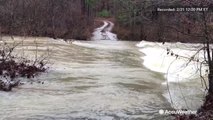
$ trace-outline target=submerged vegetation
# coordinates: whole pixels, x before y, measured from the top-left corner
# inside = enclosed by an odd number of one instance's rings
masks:
[[[18,44],[14,43],[12,46],[8,44],[10,43],[4,42],[2,42],[0,48],[1,46],[0,53],[0,77],[1,75],[0,82],[0,90],[7,91],[11,91],[13,87],[15,87],[21,84],[21,80],[17,80],[21,77],[31,78],[35,77],[38,73],[45,72],[47,69],[47,65],[46,67],[47,61],[45,58],[39,59],[36,58],[34,61],[28,60],[22,56],[20,57],[15,56],[14,53],[15,48],[19,46],[21,44],[17,43]]]

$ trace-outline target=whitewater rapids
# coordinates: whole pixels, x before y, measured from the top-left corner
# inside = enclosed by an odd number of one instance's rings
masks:
[[[193,104],[190,104],[186,102],[184,103],[180,103],[180,101],[190,101],[189,94],[193,94],[193,91],[197,91],[198,93],[203,94],[205,93],[205,87],[203,81],[201,81],[200,75],[202,75],[205,79],[206,84],[207,82],[207,76],[208,74],[206,65],[202,65],[200,68],[201,64],[201,61],[205,60],[204,59],[204,54],[202,51],[198,53],[197,51],[203,48],[202,44],[177,43],[166,43],[152,42],[142,41],[136,45],[139,49],[140,52],[144,53],[144,56],[141,57],[144,66],[152,71],[157,72],[164,74],[165,81],[161,84],[167,88],[169,92],[164,94],[164,95],[171,103],[175,109],[188,109],[192,108]],[[197,88],[196,90],[192,87],[193,85],[191,84],[196,84]],[[194,56],[192,61],[192,56]],[[184,85],[184,87],[182,86],[180,85]]]

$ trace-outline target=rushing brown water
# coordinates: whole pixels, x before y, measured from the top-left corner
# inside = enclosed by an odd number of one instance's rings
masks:
[[[16,49],[18,54],[25,50],[25,56],[33,59],[36,51],[40,55],[47,52],[47,49],[50,49],[50,60],[51,64],[48,73],[44,73],[33,80],[44,81],[44,84],[26,82],[26,84],[19,87],[10,92],[0,92],[0,120],[29,120],[33,119],[38,120],[115,120],[147,120],[151,119],[160,120],[171,119],[171,117],[158,114],[160,109],[172,109],[168,99],[163,95],[168,92],[166,86],[161,84],[165,81],[164,75],[160,73],[150,71],[143,66],[143,62],[141,58],[144,54],[135,46],[137,42],[119,41],[92,41],[84,42],[76,41],[72,43],[67,43],[60,40],[55,40],[48,38],[27,38],[15,37],[15,42],[24,40],[22,45]],[[196,86],[188,96],[190,97],[195,95],[197,98],[201,98],[200,94],[196,93]],[[191,101],[194,102],[196,107],[199,107],[199,99]],[[183,82],[182,86],[186,86],[183,89],[193,88],[193,86],[187,86]],[[5,37],[3,39],[9,39],[11,38]],[[35,45],[35,40],[37,44],[37,48]]]

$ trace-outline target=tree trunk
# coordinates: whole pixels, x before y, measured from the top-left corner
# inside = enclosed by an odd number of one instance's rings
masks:
[[[212,65],[209,65],[209,70],[210,68],[208,77],[209,81],[209,92],[208,90],[209,94],[213,94],[213,67],[212,69],[213,65],[212,67],[213,63],[213,56],[212,59],[210,63]],[[211,51],[212,53],[212,57],[213,55],[213,49]]]
[[[213,74],[211,72],[208,77],[209,79],[209,92],[208,90],[209,94],[213,94]]]

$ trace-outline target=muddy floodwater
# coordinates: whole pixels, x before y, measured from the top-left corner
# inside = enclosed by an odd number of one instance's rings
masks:
[[[43,73],[32,80],[39,81],[43,81],[44,85],[36,82],[31,83],[24,79],[22,80],[27,82],[26,83],[10,92],[0,92],[0,120],[72,120],[162,120],[171,119],[171,117],[167,115],[160,115],[158,111],[162,109],[164,110],[172,108],[168,94],[167,86],[163,83],[167,81],[164,73],[152,71],[143,64],[145,59],[141,59],[146,56],[141,50],[141,48],[136,46],[139,42],[117,41],[110,41],[106,40],[96,41],[75,41],[67,43],[61,40],[55,40],[48,38],[32,38],[14,37],[15,41],[18,42],[22,41],[22,44],[16,49],[17,54],[21,54],[24,51],[23,55],[30,59],[34,58],[36,52],[38,55],[49,54],[50,67],[47,73]],[[180,93],[184,93],[187,104],[190,109],[195,110],[199,107],[202,102],[203,94],[199,80],[192,81],[180,82],[180,84],[174,83],[170,83],[179,88],[172,91],[178,92],[173,94],[174,98],[180,105],[185,106],[185,101]],[[9,37],[3,37],[3,39],[12,39]],[[181,86],[181,91],[178,90]]]

